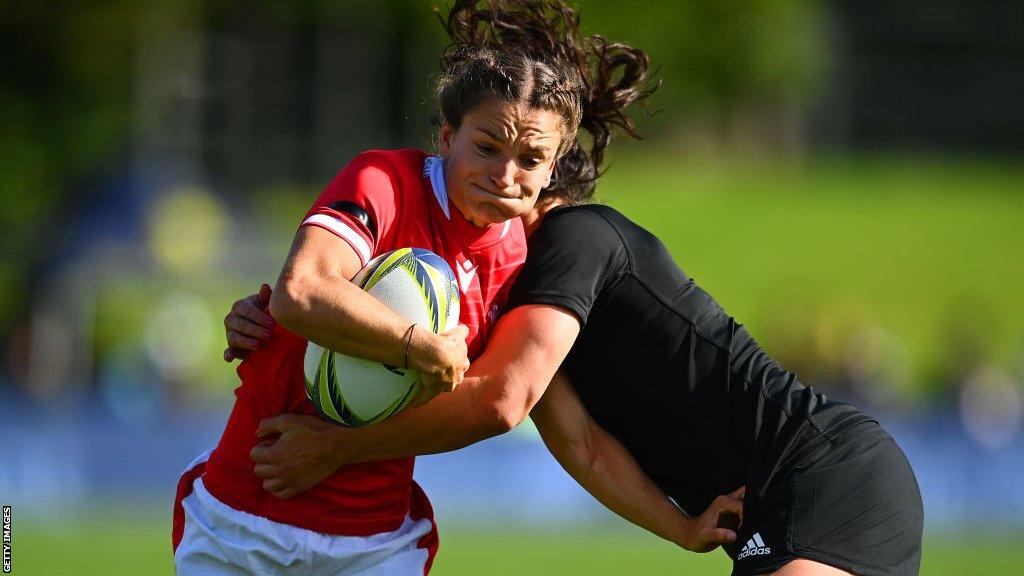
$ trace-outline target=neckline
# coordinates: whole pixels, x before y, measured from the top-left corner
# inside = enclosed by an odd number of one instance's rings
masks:
[[[468,221],[457,207],[452,208],[450,199],[448,195],[444,169],[446,160],[437,156],[428,156],[424,162],[423,176],[428,180],[434,196],[441,211],[451,224],[458,237],[465,245],[468,251],[478,251],[489,247],[505,239],[511,230],[512,220],[483,227],[479,227]]]

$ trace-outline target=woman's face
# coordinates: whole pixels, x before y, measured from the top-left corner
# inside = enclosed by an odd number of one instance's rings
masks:
[[[446,158],[445,175],[449,198],[467,220],[478,226],[499,223],[528,213],[534,206],[541,190],[550,183],[561,139],[562,119],[557,113],[545,110],[529,109],[491,99],[470,110],[462,119],[461,126],[456,130],[447,122],[441,127],[440,154]]]

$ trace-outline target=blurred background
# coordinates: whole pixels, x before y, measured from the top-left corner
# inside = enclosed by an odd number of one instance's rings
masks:
[[[0,256],[0,502],[14,506],[13,567],[16,574],[106,573],[114,565],[134,573],[170,574],[169,511],[177,476],[194,455],[216,442],[233,402],[234,366],[222,362],[223,319],[231,302],[275,280],[300,217],[337,170],[364,148],[432,147],[433,81],[446,39],[429,2],[414,0],[342,1],[116,0],[100,2],[0,2],[4,72],[0,77]],[[801,380],[877,415],[904,448],[918,476],[927,509],[924,574],[1012,573],[1014,550],[1024,539],[1024,265],[1024,4],[1013,0],[888,2],[877,0],[651,0],[641,3],[580,0],[584,29],[645,48],[664,83],[647,110],[636,111],[646,142],[616,141],[597,195],[661,236],[684,268]],[[729,569],[724,554],[687,554],[609,515],[561,471],[527,423],[510,434],[452,454],[418,459],[417,477],[434,501],[443,534],[435,574],[723,574]]]

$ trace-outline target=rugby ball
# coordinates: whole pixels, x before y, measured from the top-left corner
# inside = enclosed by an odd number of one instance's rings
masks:
[[[419,393],[422,387],[417,371],[343,355],[309,341],[304,360],[304,369],[307,395],[319,413],[326,419],[342,426],[357,427],[377,422],[392,415],[407,406]],[[459,296],[454,273],[445,260],[429,250],[417,248],[404,248],[382,254],[372,259],[351,281],[408,320],[436,333],[443,333],[455,327],[459,319]]]

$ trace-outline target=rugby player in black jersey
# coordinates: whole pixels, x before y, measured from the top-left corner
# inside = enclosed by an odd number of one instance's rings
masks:
[[[530,415],[552,453],[581,485],[621,516],[692,551],[708,551],[721,545],[733,560],[733,574],[821,575],[844,574],[903,576],[919,573],[923,509],[916,479],[903,453],[874,419],[850,405],[834,402],[804,385],[769,357],[742,327],[680,269],[659,240],[610,207],[583,204],[593,193],[592,185],[568,190],[554,185],[525,219],[531,233],[527,260],[488,345],[457,389],[368,428],[343,429],[309,416],[283,415],[263,421],[261,435],[280,434],[274,443],[256,447],[251,455],[267,490],[285,499],[310,488],[337,468],[351,463],[454,450],[510,429]],[[254,343],[264,318],[254,296],[237,302],[226,322],[232,356]],[[612,127],[608,118],[586,118],[581,125],[592,132]],[[646,58],[634,61],[637,86],[643,83]]]

